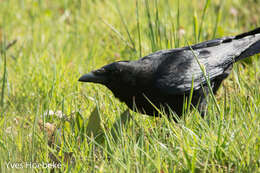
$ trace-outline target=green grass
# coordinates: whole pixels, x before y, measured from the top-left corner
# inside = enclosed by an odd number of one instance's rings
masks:
[[[124,112],[128,108],[116,99],[109,90],[100,85],[84,84],[76,82],[80,75],[94,69],[111,62],[121,60],[133,60],[157,50],[177,47],[227,35],[234,35],[254,28],[260,25],[259,9],[260,3],[254,0],[182,1],[159,0],[111,1],[96,0],[82,1],[34,1],[30,0],[20,1],[0,1],[0,106],[0,172],[51,172],[51,169],[18,169],[7,168],[6,163],[49,163],[60,161],[63,167],[53,171],[82,172],[240,172],[258,172],[260,164],[260,128],[259,123],[260,87],[259,72],[260,67],[259,54],[234,66],[231,76],[224,83],[215,99],[210,99],[207,117],[202,119],[196,111],[188,112],[176,123],[166,118],[154,118],[132,112]],[[7,49],[7,45],[14,41],[18,41]],[[62,112],[63,117],[56,116]],[[53,115],[50,110],[57,113]]]

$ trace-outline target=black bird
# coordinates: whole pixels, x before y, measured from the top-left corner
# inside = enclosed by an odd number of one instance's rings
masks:
[[[255,30],[232,37],[224,37],[181,48],[158,51],[135,61],[122,61],[111,63],[80,77],[78,81],[85,82],[90,82],[102,84],[109,88],[118,99],[126,104],[131,109],[152,116],[158,116],[158,109],[163,108],[167,115],[171,109],[180,117],[183,113],[183,107],[185,99],[188,99],[192,88],[192,80],[193,82],[193,93],[191,102],[193,106],[198,106],[198,110],[204,115],[207,103],[207,97],[209,90],[205,77],[199,63],[204,67],[206,75],[209,78],[212,90],[215,94],[220,86],[222,81],[230,74],[233,63],[253,55],[260,53],[260,27]]]

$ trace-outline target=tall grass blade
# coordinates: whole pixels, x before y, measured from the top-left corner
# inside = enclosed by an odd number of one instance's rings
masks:
[[[210,94],[213,99],[214,103],[217,108],[218,113],[221,114],[220,108],[219,105],[218,105],[214,94],[210,83],[209,76],[207,76],[205,66],[202,64],[200,62],[197,56],[193,50],[191,46],[190,47],[191,52],[192,50],[193,55],[197,62],[202,72],[207,84]],[[187,45],[190,45],[187,41],[185,41],[189,44]]]
[[[221,1],[219,6],[215,7],[217,8],[216,11],[217,11],[216,14],[217,12],[215,24],[214,26],[214,30],[212,38],[213,40],[216,36],[217,30],[221,17],[221,13],[222,7],[224,3],[224,1]]]
[[[128,26],[125,21],[123,17],[120,9],[118,3],[116,3],[116,8],[120,17],[122,23],[127,33],[129,39],[132,46],[132,48],[135,52],[136,50],[135,43],[131,36],[130,32],[129,31]]]
[[[178,40],[177,42],[178,38],[175,25],[176,24],[172,23],[172,31],[174,43],[175,48],[179,47],[178,44]]]
[[[116,143],[116,141],[118,141],[119,136],[118,136],[123,127],[126,128],[127,128],[128,122],[129,124],[130,116],[131,116],[129,110],[127,110],[123,112],[120,116],[114,123],[111,129],[111,134],[113,137]]]
[[[113,26],[101,18],[99,19],[106,25],[120,38],[129,48],[134,49],[134,48],[131,43],[128,42],[127,39],[125,39],[121,33]]]
[[[86,128],[86,132],[87,136],[91,137],[92,135],[94,138],[97,137],[101,132],[102,134],[101,122],[101,120],[97,106],[92,112],[89,118],[87,127]]]
[[[180,29],[180,0],[177,1],[177,7],[178,5],[177,10],[177,25],[175,29],[176,35],[176,45],[174,46],[179,47],[180,45],[180,37],[178,32]]]
[[[153,0],[155,1],[156,15],[155,23],[156,31],[155,36],[156,34],[156,44],[158,49],[162,49],[161,36],[162,38],[160,29],[161,25],[159,15],[159,11],[158,4],[157,0]]]
[[[4,109],[4,101],[5,87],[7,75],[7,67],[6,52],[5,42],[6,43],[5,37],[2,39],[4,40],[0,40],[0,44],[1,42],[2,41],[1,48],[1,58],[2,56],[4,61],[3,74],[2,81],[1,96],[1,108],[3,112]],[[2,112],[1,112],[2,115],[4,113]]]
[[[193,25],[194,35],[195,41],[197,44],[198,40],[198,21],[197,14],[198,13],[194,12],[193,21]]]
[[[194,87],[194,77],[192,77],[192,81],[190,94],[189,97],[188,106],[187,110],[190,111],[191,104],[193,95]]]
[[[197,40],[200,41],[201,31],[202,33],[203,24],[206,14],[207,9],[210,3],[210,0],[207,0],[203,10],[202,17],[200,24],[198,38]]]
[[[151,16],[149,4],[149,1],[147,0],[145,0],[146,13],[148,22],[149,33],[149,37],[151,44],[152,50],[153,52],[157,50],[156,42],[155,39],[155,35],[152,22],[153,20]]]
[[[141,35],[140,23],[139,14],[139,5],[138,1],[140,0],[136,0],[136,20],[137,24],[138,36],[139,50],[139,57],[142,57],[142,50]]]

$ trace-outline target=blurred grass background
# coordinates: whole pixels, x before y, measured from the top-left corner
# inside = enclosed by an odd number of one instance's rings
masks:
[[[247,60],[236,64],[230,77],[224,83],[217,96],[222,116],[218,116],[215,105],[210,103],[208,116],[203,120],[196,111],[188,113],[177,124],[166,118],[154,118],[131,112],[131,119],[123,119],[130,114],[125,112],[126,106],[115,99],[110,91],[102,86],[98,85],[77,83],[77,79],[83,74],[111,62],[121,60],[133,60],[160,49],[166,49],[184,46],[206,40],[229,35],[235,35],[259,27],[260,21],[260,2],[256,0],[218,0],[214,1],[143,0],[128,1],[106,0],[73,1],[63,0],[59,1],[11,0],[0,0],[0,47],[1,52],[0,61],[0,89],[1,95],[0,116],[0,172],[22,171],[19,169],[10,169],[6,167],[6,163],[29,162],[62,162],[62,169],[22,169],[23,171],[36,172],[64,171],[71,172],[87,171],[102,172],[237,172],[255,172],[259,171],[260,144],[259,139],[260,130],[259,123],[260,84],[259,71],[260,64],[258,55]],[[6,46],[16,40],[18,41],[7,50]]]

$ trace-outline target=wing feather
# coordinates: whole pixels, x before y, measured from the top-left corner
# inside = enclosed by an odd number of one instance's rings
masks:
[[[250,36],[245,38],[237,40],[233,40],[234,37],[225,37],[218,39],[208,41],[197,44],[190,47],[186,47],[179,49],[174,49],[170,50],[157,52],[156,57],[164,57],[159,65],[157,70],[155,74],[155,86],[163,92],[170,94],[181,94],[187,92],[191,90],[191,84],[193,79],[194,83],[194,89],[198,89],[207,82],[206,81],[202,71],[198,63],[195,58],[195,55],[201,64],[205,67],[207,75],[211,81],[222,74],[231,64],[235,62],[236,57],[237,57],[250,46],[254,43],[253,36]]]

